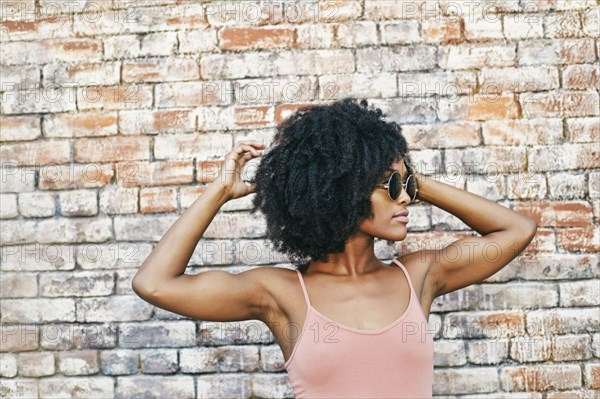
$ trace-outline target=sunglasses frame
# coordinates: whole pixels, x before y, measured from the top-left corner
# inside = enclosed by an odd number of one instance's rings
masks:
[[[376,184],[376,187],[381,188],[387,189],[388,195],[391,200],[395,201],[399,198],[403,191],[407,191],[407,187],[409,179],[413,179],[415,183],[415,191],[414,195],[411,199],[411,203],[418,202],[418,200],[416,199],[418,191],[418,187],[416,178],[414,177],[412,173],[409,173],[406,179],[406,181],[402,181],[402,177],[398,171],[394,170],[394,171],[388,178],[385,183],[380,183]],[[401,181],[401,189],[398,198],[394,199],[391,195],[390,190],[390,183],[392,178],[395,174],[399,174]]]

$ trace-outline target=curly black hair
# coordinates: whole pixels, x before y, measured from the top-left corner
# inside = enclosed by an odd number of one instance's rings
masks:
[[[259,210],[265,215],[267,224],[267,237],[278,251],[287,255],[296,268],[303,274],[308,269],[310,260],[328,261],[328,254],[343,251],[347,240],[355,233],[364,219],[373,217],[370,198],[375,187],[393,162],[403,158],[409,168],[411,163],[406,142],[400,126],[395,122],[382,120],[386,115],[378,108],[370,109],[366,99],[357,104],[352,98],[345,98],[336,102],[311,106],[297,110],[288,118],[277,126],[273,141],[261,159],[255,173],[256,193],[252,204],[251,215]]]

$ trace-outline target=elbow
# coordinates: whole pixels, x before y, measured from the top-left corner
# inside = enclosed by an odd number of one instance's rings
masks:
[[[140,298],[145,299],[149,298],[155,295],[155,289],[145,282],[143,280],[137,273],[132,280],[131,285],[132,290],[137,294]]]

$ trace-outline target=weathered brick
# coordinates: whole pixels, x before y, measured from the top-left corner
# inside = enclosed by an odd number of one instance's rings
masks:
[[[2,344],[0,347],[0,352],[14,352],[31,351],[36,350],[39,346],[39,327],[34,324],[33,325],[21,324],[12,324],[10,325],[4,324],[0,326],[0,336]]]
[[[159,108],[185,107],[216,105],[226,105],[231,103],[233,90],[230,82],[224,81],[216,81],[212,82],[183,82],[158,84],[155,89],[156,103]]]
[[[529,11],[533,10],[538,11],[559,11],[574,10],[585,9],[595,5],[594,0],[521,0],[521,5],[524,10]]]
[[[513,94],[507,93],[501,94],[490,94],[467,96],[449,97],[451,98],[440,97],[439,102],[439,110],[438,112],[440,120],[447,121],[459,119],[474,120],[515,119],[521,117],[521,106]]]
[[[544,36],[550,38],[582,37],[584,34],[582,27],[581,14],[575,11],[565,11],[567,12],[551,13],[545,16],[544,19],[545,32]]]
[[[120,324],[119,333],[119,343],[122,348],[149,348],[169,346],[170,347],[188,347],[196,345],[196,327],[194,321],[190,320],[183,320],[181,321],[150,321],[136,324],[136,328],[132,329],[130,323],[126,323]]]
[[[0,92],[14,92],[21,90],[33,89],[39,87],[40,83],[40,68],[36,65],[16,65],[12,66],[4,65],[0,65]]]
[[[3,272],[0,276],[0,298],[36,297],[38,293],[38,287],[36,275],[35,273],[26,273],[24,272],[15,273]]]
[[[106,85],[114,85],[119,83],[120,70],[121,66],[118,62],[106,62],[102,63],[82,63],[73,65],[67,64],[48,64],[43,67],[43,74],[44,78],[43,83],[46,86],[59,85],[85,86]]]
[[[123,82],[155,82],[176,81],[195,80],[199,79],[199,67],[196,60],[184,58],[173,58],[169,59],[148,59],[143,61],[127,62],[123,62],[122,75]]]
[[[9,353],[0,353],[0,376],[5,377],[11,378],[17,376],[17,355]],[[1,387],[5,389],[7,387]]]
[[[219,40],[219,47],[224,50],[238,50],[288,48],[295,47],[295,30],[287,27],[266,27],[262,26],[258,27],[229,27],[227,26],[219,30],[218,34]]]
[[[28,18],[14,21],[2,19],[0,26],[3,41],[33,41],[48,38],[46,37],[59,38],[68,37],[72,35],[69,15],[53,13],[47,14],[40,13],[40,16],[33,17],[33,13],[27,15]],[[3,7],[7,6],[4,3]]]
[[[592,63],[595,59],[595,52],[593,39],[585,38],[571,39],[550,39],[524,40],[519,42],[517,54],[517,65],[542,65]]]
[[[71,87],[55,86],[35,88],[26,88],[13,91],[13,90],[2,92],[2,101],[0,110],[4,114],[23,114],[40,113],[63,112],[74,111],[76,108],[76,99],[75,88]]]
[[[422,21],[421,34],[424,42],[427,43],[454,44],[460,43],[464,41],[465,34],[464,31],[464,21],[462,18],[458,18],[451,20],[441,19],[437,16],[432,18],[427,18]]]
[[[77,322],[103,322],[126,321],[137,321],[148,320],[151,316],[153,305],[141,300],[139,297],[132,295],[115,295],[103,298],[82,298],[77,300]]]
[[[416,43],[421,41],[421,36],[419,30],[419,23],[415,20],[401,20],[403,21],[384,22],[380,23],[381,39],[381,43],[386,45],[403,44]],[[430,35],[429,31],[426,35],[425,31],[423,35],[426,40]],[[427,21],[423,21],[424,27]]]
[[[361,22],[342,23],[338,25],[337,34],[338,42],[342,48],[353,48],[365,46],[373,46],[378,44],[378,36],[376,23],[372,21],[359,21]]]
[[[568,133],[567,134],[568,140],[573,143],[592,142],[598,142],[600,139],[600,122],[597,117],[589,117],[585,118],[568,118],[566,121]]]
[[[115,396],[114,387],[114,382],[112,378],[103,376],[85,377],[57,377],[59,376],[40,380],[39,385],[40,397],[74,397],[73,392],[76,392],[76,397],[95,398],[111,398]]]
[[[337,24],[330,23],[332,24],[310,24],[300,25],[296,27],[296,47],[300,49],[316,49],[320,48],[323,49],[335,47],[335,39]]]
[[[142,136],[129,137],[110,137],[94,139],[81,139],[74,142],[74,158],[76,162],[102,162],[121,161],[144,160],[149,159],[150,138]]]
[[[0,141],[17,141],[36,140],[41,134],[41,128],[40,117],[35,115],[30,116],[0,117],[0,130],[2,133],[0,136]]]
[[[597,146],[590,144],[563,144],[561,145],[556,145],[534,146],[528,150],[528,161],[530,166],[530,170],[539,171],[555,171],[573,169],[591,169],[600,167],[600,159]]]
[[[120,241],[153,241],[158,242],[166,232],[167,228],[174,223],[177,217],[170,215],[137,215],[135,216],[116,216],[114,219],[114,229],[116,239]]]
[[[36,227],[36,239],[42,243],[92,242],[103,242],[113,237],[110,218],[54,218],[39,221]]]
[[[70,216],[93,216],[98,214],[97,194],[96,190],[88,189],[78,190],[64,191],[59,193],[59,203],[61,215],[69,217]]]
[[[197,377],[197,399],[211,399],[215,398],[215,393],[218,392],[218,398],[238,397],[243,398],[251,397],[252,393],[260,395],[260,397],[273,397],[269,395],[261,395],[257,390],[257,385],[251,388],[250,381],[251,377],[247,374],[237,373],[225,373],[227,374],[201,375]]]
[[[179,45],[179,52],[183,54],[190,53],[194,53],[213,52],[218,51],[219,47],[218,45],[217,30],[210,27],[205,27],[201,29],[188,30],[177,32],[177,36]]]
[[[232,148],[231,135],[222,133],[208,133],[206,134],[177,134],[166,136],[157,136],[154,142],[154,155],[156,159],[207,159],[216,157],[223,158]]]
[[[457,366],[466,364],[466,353],[464,344],[459,341],[440,340],[435,342],[434,366]]]
[[[82,351],[59,352],[57,355],[58,371],[66,376],[77,375],[89,375],[98,373],[99,369],[98,358],[98,352],[95,350],[80,350]]]
[[[360,74],[346,75],[325,75],[319,77],[319,85],[320,89],[319,98],[326,100],[331,100],[340,99],[346,97],[365,97],[369,96],[373,98],[390,97],[396,97],[397,93],[397,88],[396,75],[389,73],[380,73],[375,75]]]
[[[591,226],[587,227],[562,229],[556,231],[557,239],[557,243],[559,247],[569,251],[586,252],[596,252],[600,251],[600,229],[596,226]]]
[[[433,381],[433,394],[437,395],[463,393],[461,394],[494,392],[500,389],[496,367],[477,367],[479,368],[453,369],[446,369],[434,374]]]
[[[101,211],[109,215],[120,214],[129,214],[138,212],[138,202],[139,188],[135,187],[123,187],[115,185],[112,185],[99,192],[99,206]]]
[[[593,306],[600,306],[600,280],[590,280],[586,281],[563,282],[559,284],[560,294],[561,299],[560,304],[561,307]],[[598,237],[595,241],[598,242]]]
[[[115,348],[117,341],[117,328],[115,324],[108,323],[83,325],[74,323],[66,324],[55,323],[41,326],[39,334],[42,348],[47,350],[56,351]]]
[[[288,375],[284,373],[253,373],[251,376],[251,381],[253,393],[258,397],[281,398],[293,396],[291,381]]]
[[[408,71],[425,70],[434,69],[436,62],[436,48],[433,46],[417,45],[411,46],[365,48],[356,50],[356,72],[367,73],[373,73],[389,71]]]
[[[0,224],[0,238],[4,245],[31,243],[36,241],[36,230],[37,224],[35,221],[11,220],[7,220]]]
[[[100,113],[90,112],[89,113],[71,114],[66,113],[45,115],[43,121],[43,132],[45,137],[86,137],[109,136],[117,134],[117,112]]]
[[[52,193],[36,192],[32,193],[23,193],[19,194],[19,213],[25,217],[45,217],[54,216],[56,213],[56,195]]]
[[[114,288],[114,277],[112,272],[101,272],[81,271],[79,272],[68,272],[44,273],[40,275],[40,296],[49,297],[72,297],[103,296],[112,295]]]
[[[562,87],[566,89],[581,89],[583,90],[595,87],[595,88],[600,89],[600,70],[597,65],[585,64],[579,65],[569,65],[564,68],[562,74]]]
[[[597,324],[597,308],[557,308],[555,309],[532,310],[528,313],[527,322],[527,329],[532,335],[547,334],[566,334],[575,333],[573,334],[593,332]]]
[[[13,271],[17,271],[22,272],[44,270],[70,270],[74,269],[75,256],[73,248],[67,245],[60,245],[35,243],[33,244],[10,246],[6,245],[0,248],[3,265],[2,272]]]
[[[0,389],[6,397],[23,399],[27,399],[31,398],[38,397],[38,380],[31,378],[26,379],[24,378],[15,378],[13,379],[6,379],[0,380]]]
[[[117,349],[113,350],[105,350],[100,352],[100,369],[103,375],[129,375],[138,373],[139,355],[137,351],[124,349]]]
[[[78,39],[74,38],[67,38],[66,39],[14,42],[4,43],[0,50],[0,57],[3,61],[3,65],[28,64],[45,64],[53,62],[79,62],[84,61],[88,62],[101,61],[102,53],[102,41],[85,38]]]
[[[503,179],[491,179],[487,176],[480,176],[474,175],[466,179],[466,190],[491,200],[498,200],[506,198],[506,185]]]
[[[562,131],[562,121],[559,119],[539,118],[537,119],[494,120],[482,122],[482,130],[483,142],[487,145],[525,145],[548,144],[560,144],[564,142]]]
[[[142,188],[140,191],[140,213],[147,213],[170,212],[176,211],[178,207],[177,194],[177,189],[173,187],[154,187],[152,188]]]
[[[458,69],[478,69],[486,67],[507,67],[515,65],[515,58],[516,46],[513,44],[474,44],[470,45],[446,45],[440,46],[438,51],[439,57],[438,63],[441,68],[453,70]]]
[[[129,14],[134,14],[134,18],[125,11],[117,9],[107,9],[102,12],[95,13],[92,17],[84,14],[75,14],[73,21],[73,33],[89,36],[130,33],[143,33],[159,31],[167,31],[196,28],[206,23],[206,15],[202,4],[185,3],[161,7],[135,7],[135,13],[132,12],[130,7]]]
[[[600,389],[600,362],[590,363],[585,365],[585,369],[584,373],[585,379],[585,386],[590,389]]]
[[[12,144],[5,144],[0,149],[0,157],[9,162],[13,162],[15,166],[37,166],[51,164],[67,163],[70,159],[70,143],[64,139],[57,141],[46,141]]]
[[[588,193],[590,198],[600,198],[600,172],[590,172],[588,176],[588,180],[589,184]]]
[[[32,323],[70,321],[75,321],[75,301],[72,299],[60,298],[62,299],[52,299],[32,298],[30,299],[5,299],[0,303],[1,313],[1,320],[4,322],[17,323]]]
[[[400,19],[418,18],[426,12],[435,12],[437,5],[428,5],[426,0],[416,0],[412,1],[400,0],[391,0],[382,2],[377,0],[365,0],[364,5],[364,18],[375,20]]]
[[[102,187],[108,185],[114,175],[113,164],[89,163],[87,164],[49,165],[39,168],[39,190],[77,189]]]
[[[26,168],[18,167],[18,161],[7,161],[4,157],[0,169],[0,189],[2,193],[19,192],[29,192],[34,190],[35,186],[35,177],[36,173],[34,168]]]
[[[177,350],[171,349],[156,350],[143,350],[140,355],[141,366],[145,374],[173,374],[179,370]]]
[[[116,384],[116,397],[123,398],[154,398],[169,397],[175,399],[195,397],[194,380],[192,376],[163,376],[159,378],[151,376],[118,376]]]
[[[135,83],[125,83],[120,85],[106,86],[89,86],[77,88],[77,105],[79,110],[98,109],[110,110],[119,109],[149,108],[153,103],[152,87],[148,85],[143,85]]]
[[[477,88],[477,81],[476,74],[469,72],[437,71],[439,72],[405,73],[398,73],[398,87],[400,96],[422,96],[434,94],[445,96],[451,96],[474,93]]]
[[[174,133],[190,131],[194,131],[196,126],[196,115],[190,110],[123,110],[119,112],[118,126],[120,134],[131,135],[169,133]]]
[[[553,341],[552,349],[553,361],[560,361],[583,360],[591,358],[591,338],[586,335],[559,335],[555,337],[552,337]]]
[[[593,91],[580,91],[560,90],[556,91],[535,93],[525,93],[519,94],[519,101],[523,110],[523,115],[530,118],[535,117],[574,117],[600,115],[600,105],[598,93]]]
[[[236,103],[244,104],[245,103],[283,103],[287,104],[300,101],[309,101],[316,98],[317,84],[317,78],[311,77],[295,77],[297,78],[275,79],[248,79],[238,80],[233,82],[234,95]]]
[[[578,365],[570,364],[559,364],[561,365],[511,366],[502,369],[500,378],[502,389],[506,391],[546,391],[554,389],[562,389],[579,388],[581,384],[581,370]]]
[[[467,343],[467,357],[469,362],[471,363],[483,365],[490,364],[498,364],[504,361],[508,358],[508,351],[509,339],[497,339],[495,340],[474,340]],[[447,362],[448,365],[462,365],[467,361],[464,357],[464,351],[463,346],[459,343],[458,347],[454,350],[461,355],[460,361]],[[452,341],[447,344],[457,345]]]
[[[586,175],[570,173],[558,173],[554,174],[548,174],[547,177],[549,189],[549,198],[554,199],[582,199],[586,197],[587,191],[585,176]]]
[[[193,181],[193,165],[191,161],[166,161],[162,162],[125,162],[117,164],[117,180],[123,187],[150,186],[158,186],[174,184],[185,184]]]
[[[2,205],[0,208],[0,219],[16,218],[18,215],[17,194],[0,194],[0,204]]]
[[[518,40],[542,38],[544,33],[543,30],[543,26],[544,14],[537,14],[529,13],[527,14],[510,14],[501,16],[503,21],[504,33],[505,38],[509,40]]]
[[[559,81],[558,70],[554,67],[523,67],[519,68],[483,68],[479,74],[480,90],[485,93],[516,92],[522,92],[527,91],[531,92],[552,90],[559,88]]]

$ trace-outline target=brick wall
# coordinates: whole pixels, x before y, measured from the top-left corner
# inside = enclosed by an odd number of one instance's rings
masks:
[[[600,249],[599,2],[594,0],[417,1],[219,2],[174,0],[122,1],[2,0],[0,29],[1,143],[1,312],[0,397],[292,397],[280,350],[265,325],[256,321],[221,323],[195,321],[149,305],[131,292],[131,277],[162,235],[215,176],[223,156],[240,139],[270,140],[276,125],[296,108],[346,97],[367,98],[401,125],[419,170],[537,218],[538,235],[523,254],[486,281],[435,299],[429,321],[437,325],[434,394],[440,398],[598,398],[600,387],[600,274],[597,255]],[[237,271],[258,265],[290,266],[264,242],[265,223],[249,216],[250,197],[227,202],[211,224],[191,260],[188,273],[211,267]],[[416,206],[408,240],[390,245],[377,241],[378,256],[389,259],[420,243],[450,243],[470,230],[458,219],[437,208]]]

